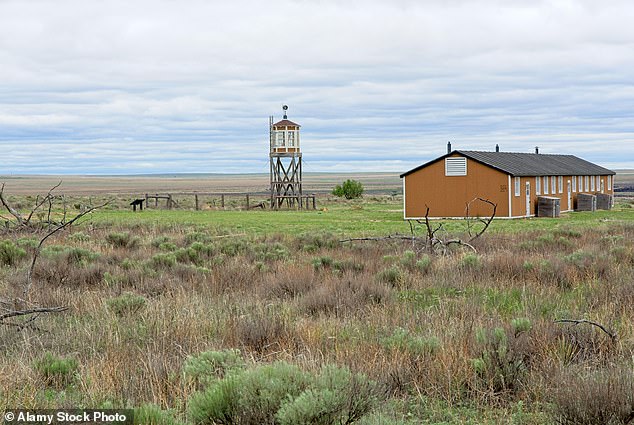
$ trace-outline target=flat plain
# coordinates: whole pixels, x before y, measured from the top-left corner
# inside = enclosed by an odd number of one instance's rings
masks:
[[[33,283],[26,299],[23,294],[31,261],[47,229],[20,229],[2,212],[9,225],[0,235],[0,308],[5,312],[41,307],[69,307],[60,313],[34,314],[2,320],[0,327],[0,408],[135,408],[135,423],[158,424],[450,424],[579,424],[628,423],[634,413],[634,203],[627,197],[619,198],[614,210],[591,213],[568,213],[557,219],[499,220],[468,246],[431,249],[426,244],[426,228],[417,222],[413,232],[419,239],[371,239],[389,235],[411,236],[409,225],[403,221],[398,175],[317,175],[309,187],[318,194],[318,210],[245,210],[241,195],[230,199],[222,210],[217,196],[206,196],[200,211],[194,210],[190,195],[181,197],[179,209],[154,208],[132,213],[126,201],[145,192],[190,192],[190,183],[201,192],[256,192],[268,183],[268,176],[62,178],[69,218],[89,203],[112,202],[46,240],[33,272]],[[8,200],[25,213],[59,179],[55,176],[6,180]],[[348,177],[363,180],[370,192],[360,200],[341,200],[328,195],[330,187]],[[473,231],[465,220],[434,221],[438,239],[471,241]],[[63,216],[59,197],[51,213],[56,220]],[[36,216],[36,221],[47,220],[46,212]]]

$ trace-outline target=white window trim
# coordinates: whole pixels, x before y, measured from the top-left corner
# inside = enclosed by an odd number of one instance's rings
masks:
[[[546,195],[550,194],[549,193],[549,183],[548,176],[544,176],[543,178],[544,180],[544,188],[543,193]]]
[[[551,192],[554,196],[557,192],[557,187],[556,176],[551,176]]]
[[[607,189],[610,190],[612,189],[612,177],[613,176],[609,175],[607,177]]]
[[[514,195],[517,197],[521,196],[520,195],[520,177],[515,177],[514,180]]]
[[[584,184],[585,190],[583,191],[587,192],[590,191],[589,180],[589,176],[585,175],[587,176],[584,176],[585,183]]]
[[[539,176],[535,178],[535,187],[536,195],[541,195],[541,176],[540,178]]]
[[[563,194],[563,176],[558,176],[558,187],[560,195],[562,192]]]
[[[571,177],[572,183],[572,191],[574,194],[577,190],[577,176],[573,176]]]
[[[596,176],[596,187],[597,191],[600,190],[601,186],[601,176]]]
[[[591,191],[595,191],[596,190],[595,187],[595,180],[594,176],[590,176],[590,179]]]

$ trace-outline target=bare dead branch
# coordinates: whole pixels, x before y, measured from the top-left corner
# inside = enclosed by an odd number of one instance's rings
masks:
[[[484,202],[492,206],[492,212],[488,219],[484,220],[480,218],[480,222],[484,224],[484,227],[474,236],[472,236],[468,243],[472,242],[481,236],[488,228],[495,216],[496,214],[497,206],[498,205],[487,199],[481,198],[477,198],[477,200]]]
[[[8,318],[33,314],[40,313],[56,313],[65,311],[70,308],[66,306],[60,306],[58,307],[43,307],[35,308],[24,310],[19,310],[13,311],[0,315],[0,322]]]
[[[580,324],[585,323],[597,327],[607,334],[612,340],[612,341],[616,341],[617,335],[609,330],[601,324],[597,323],[598,322],[591,321],[584,319],[560,319],[553,322],[556,323],[567,323]]]
[[[50,206],[52,195],[53,197],[52,192],[59,187],[62,183],[62,181],[59,182],[59,183],[54,186],[50,189],[45,197],[40,201],[38,202],[36,199],[36,204],[34,208],[33,208],[25,221],[24,225],[28,225],[31,219],[34,214],[44,203],[48,201]],[[49,210],[49,219],[50,217],[50,208]]]
[[[36,249],[29,269],[27,275],[27,281],[24,288],[23,292],[23,296],[26,298],[29,292],[30,288],[32,284],[32,276],[35,266],[37,260],[41,252],[42,247],[45,241],[51,236],[61,230],[72,224],[86,215],[98,209],[105,207],[110,202],[106,202],[106,203],[90,208],[80,213],[70,220],[66,222],[59,225],[51,231],[48,232],[40,241]]]
[[[414,237],[405,235],[397,234],[390,235],[381,237],[370,237],[352,238],[344,239],[339,241],[340,243],[358,241],[372,241],[393,240],[405,240],[409,241],[413,240],[418,241],[425,241],[425,238]]]
[[[448,246],[452,244],[455,244],[469,248],[475,253],[477,253],[477,251],[474,246],[467,242],[465,242],[459,239],[452,239],[454,240],[449,240],[444,242],[444,245]]]
[[[24,219],[20,213],[8,204],[8,203],[5,199],[3,193],[5,185],[3,182],[0,188],[0,201],[2,204],[7,210],[16,220],[20,226],[24,226]]]

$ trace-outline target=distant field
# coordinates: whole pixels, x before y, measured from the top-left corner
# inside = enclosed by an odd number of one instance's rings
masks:
[[[29,195],[46,192],[50,188],[61,181],[62,185],[56,192],[77,195],[136,194],[163,192],[177,193],[182,192],[265,192],[269,189],[269,174],[174,174],[175,175],[131,176],[0,176],[0,182],[6,183],[6,192],[18,195]],[[304,173],[303,192],[308,193],[319,193],[330,192],[335,184],[340,183],[346,179],[360,180],[364,185],[367,193],[390,193],[401,190],[401,182],[398,173],[348,173],[342,174],[320,173]]]
[[[170,193],[189,192],[236,192],[263,193],[269,190],[269,174],[167,174],[163,175],[101,176],[6,176],[0,175],[0,183],[6,183],[6,192],[17,195],[31,195],[45,192],[50,188],[61,181],[62,185],[56,192],[80,196],[118,194],[125,195],[140,195],[146,193],[166,192]],[[361,181],[364,185],[367,194],[390,194],[402,192],[402,184],[398,173],[305,173],[303,187],[304,193],[315,193],[322,194],[330,192],[335,185],[349,178]],[[634,186],[634,170],[617,170],[614,187]]]

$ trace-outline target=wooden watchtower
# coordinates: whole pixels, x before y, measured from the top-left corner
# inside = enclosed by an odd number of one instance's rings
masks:
[[[300,125],[288,120],[287,114],[288,106],[283,105],[284,116],[282,120],[274,123],[271,115],[270,120],[270,176],[271,208],[278,209],[285,203],[289,207],[297,207],[302,208],[302,156],[300,148],[300,136],[299,131]]]

